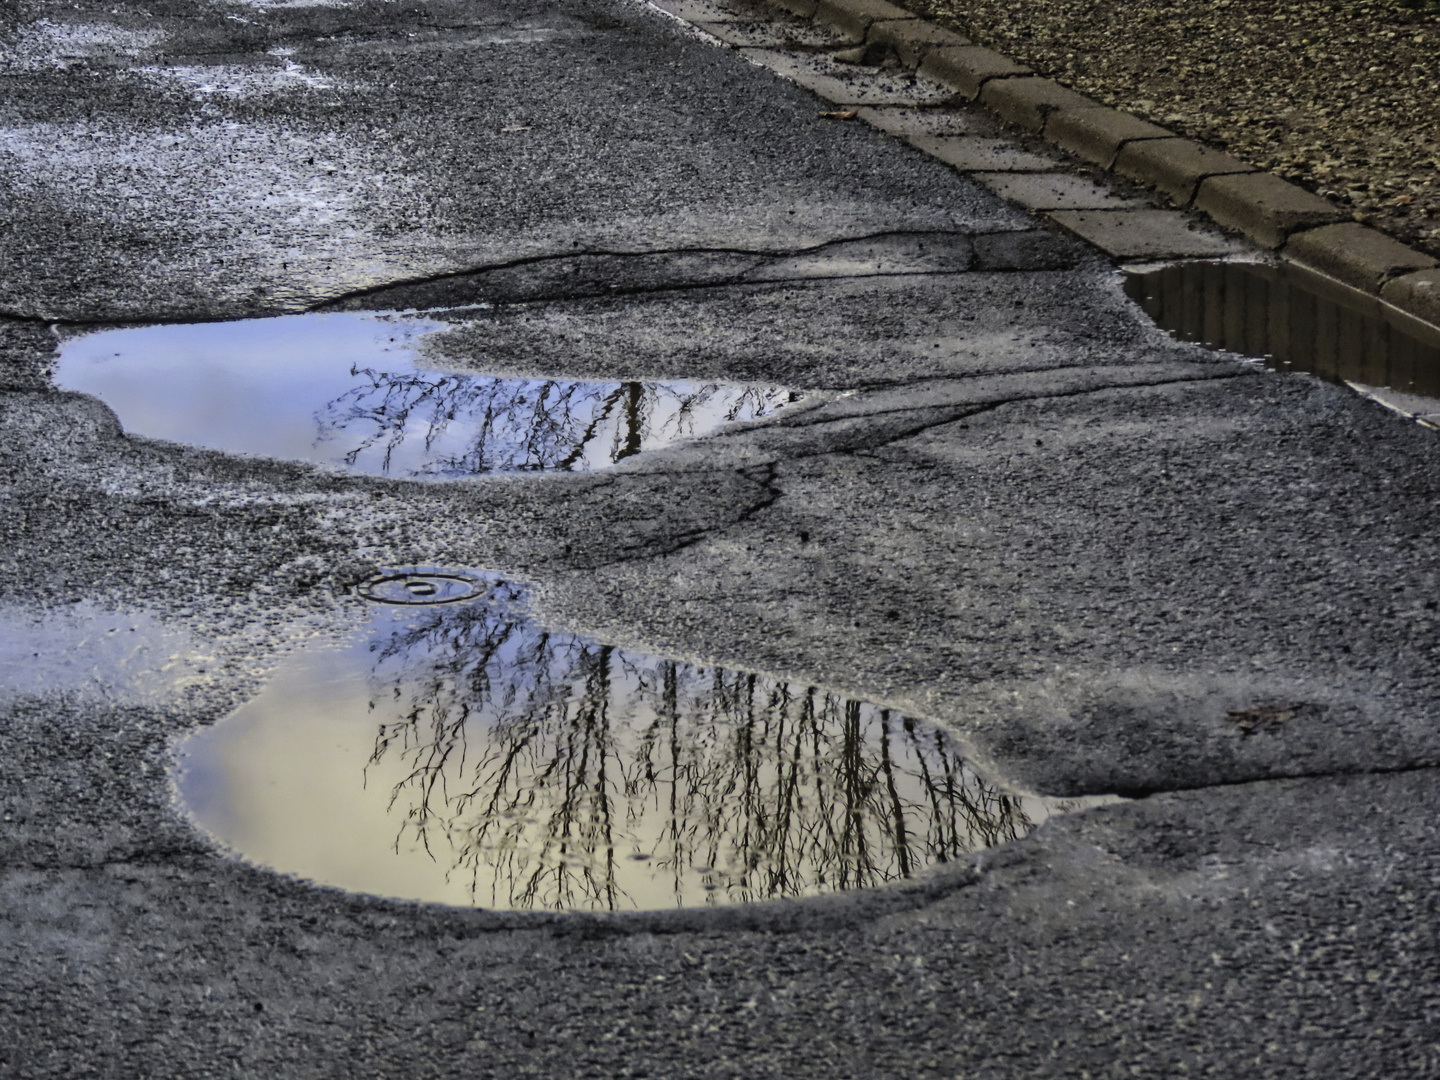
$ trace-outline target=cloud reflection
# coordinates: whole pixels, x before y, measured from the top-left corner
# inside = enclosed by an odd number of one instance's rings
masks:
[[[965,768],[953,742],[936,728],[867,703],[757,675],[641,656],[569,635],[547,634],[490,607],[427,614],[376,644],[378,734],[370,764],[400,767],[388,793],[399,824],[394,848],[421,847],[466,883],[476,902],[489,906],[611,910],[656,904],[662,892],[672,905],[760,900],[877,885],[1025,833],[1031,823],[1016,800],[985,785]]]

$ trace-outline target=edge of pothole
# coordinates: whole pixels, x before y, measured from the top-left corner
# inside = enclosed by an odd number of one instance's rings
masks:
[[[1269,251],[1440,330],[1440,261],[1358,221],[1329,201],[1281,178],[1126,112],[1103,105],[953,31],[886,0],[768,0],[792,14],[831,26],[856,43],[858,50],[894,57],[905,67],[989,109],[1003,121],[1118,176],[1139,183],[1163,195],[1181,209],[1197,212]],[[1095,229],[1094,214],[1124,211],[1057,211],[1045,216],[1113,257],[1131,262],[1123,250],[1106,248],[1104,230]],[[655,5],[680,16],[678,4],[657,0]]]

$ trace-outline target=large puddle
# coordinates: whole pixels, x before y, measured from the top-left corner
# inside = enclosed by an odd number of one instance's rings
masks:
[[[760,419],[798,398],[798,394],[775,387],[678,381],[587,381],[556,378],[513,378],[426,367],[421,346],[424,336],[444,330],[443,323],[416,317],[339,313],[105,331],[73,339],[63,347],[54,378],[59,387],[100,397],[132,434],[231,452],[311,462],[354,472],[401,477],[445,479],[495,472],[598,469],[645,450],[706,434],[727,422]]]
[[[1430,335],[1416,322],[1386,317],[1378,301],[1365,305],[1338,290],[1326,290],[1316,277],[1288,267],[1233,263],[1188,262],[1126,276],[1125,290],[1161,327],[1182,339],[1260,359],[1275,369],[1305,371],[1331,381],[1352,384],[1363,390],[1386,390],[1423,400],[1404,411],[1425,415],[1440,409],[1440,334]]]
[[[420,595],[463,598],[473,592],[449,577],[382,581],[370,594],[397,603],[377,604],[370,627],[349,641],[301,650],[242,709],[181,743],[175,775],[183,808],[201,828],[250,861],[325,884],[392,897],[509,909],[637,910],[738,903],[878,885],[1022,835],[1054,811],[1080,805],[1005,795],[969,772],[952,740],[933,726],[817,688],[643,655],[537,627],[523,617],[511,586],[481,580],[482,599],[430,607],[408,606]]]

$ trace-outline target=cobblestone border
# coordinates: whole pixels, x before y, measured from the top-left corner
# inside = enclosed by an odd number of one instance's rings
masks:
[[[978,101],[1007,122],[1100,167],[1163,193],[1181,208],[1196,210],[1283,257],[1384,301],[1418,319],[1440,327],[1440,261],[1356,221],[1334,204],[1280,178],[1132,115],[1101,104],[886,0],[771,0],[789,12],[832,27],[856,43],[857,58],[874,63],[887,57],[971,101]],[[1052,219],[1108,251],[1097,235],[1095,211],[1052,212]]]

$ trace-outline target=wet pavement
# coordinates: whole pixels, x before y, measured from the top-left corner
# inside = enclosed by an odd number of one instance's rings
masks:
[[[1440,529],[1435,433],[1337,384],[1275,371],[1170,336],[1128,297],[1117,269],[1066,235],[898,139],[856,118],[653,9],[616,0],[562,3],[27,3],[0,10],[0,556],[4,585],[0,656],[0,1060],[7,1075],[690,1076],[1432,1075],[1438,1072],[1436,942]],[[336,808],[326,756],[398,771],[443,708],[475,711],[473,767],[498,745],[479,737],[541,683],[561,716],[599,701],[559,659],[489,665],[467,636],[502,634],[517,650],[543,639],[594,673],[625,656],[623,727],[671,717],[679,757],[657,758],[656,789],[614,788],[646,811],[686,789],[664,770],[733,761],[696,734],[703,686],[819,703],[803,761],[816,823],[837,812],[818,738],[836,737],[861,779],[910,731],[942,745],[971,805],[1014,808],[1119,793],[1128,800],[946,832],[946,861],[901,868],[894,824],[876,828],[890,884],[738,903],[637,903],[643,912],[415,903],[388,885],[347,892],[313,863],[231,855],[185,814],[205,818],[180,756],[255,719],[293,792]],[[166,435],[99,389],[66,382],[74,359],[110,340],[162,342],[200,322],[231,345],[288,319],[368,328],[436,324],[405,367],[511,386],[776,387],[799,402],[586,470],[530,470],[425,483],[209,438],[224,425],[183,416],[184,382],[172,367],[151,402],[189,426]],[[928,103],[931,89],[837,63],[803,40],[771,66]],[[453,651],[426,649],[373,684],[375,628],[450,627]],[[523,589],[523,619],[495,613],[451,580],[386,576],[447,567]],[[944,103],[943,129],[1005,149],[993,121]],[[786,47],[785,17],[744,9],[743,45]],[[395,805],[449,819],[462,841],[481,820],[446,800]],[[295,714],[369,726],[358,742],[282,721]],[[275,781],[248,751],[221,790]],[[694,857],[682,884],[700,893],[718,865]],[[275,363],[297,385],[325,351]],[[343,687],[304,708],[330,661]],[[464,781],[458,766],[383,780]],[[891,776],[941,761],[911,750]]]

